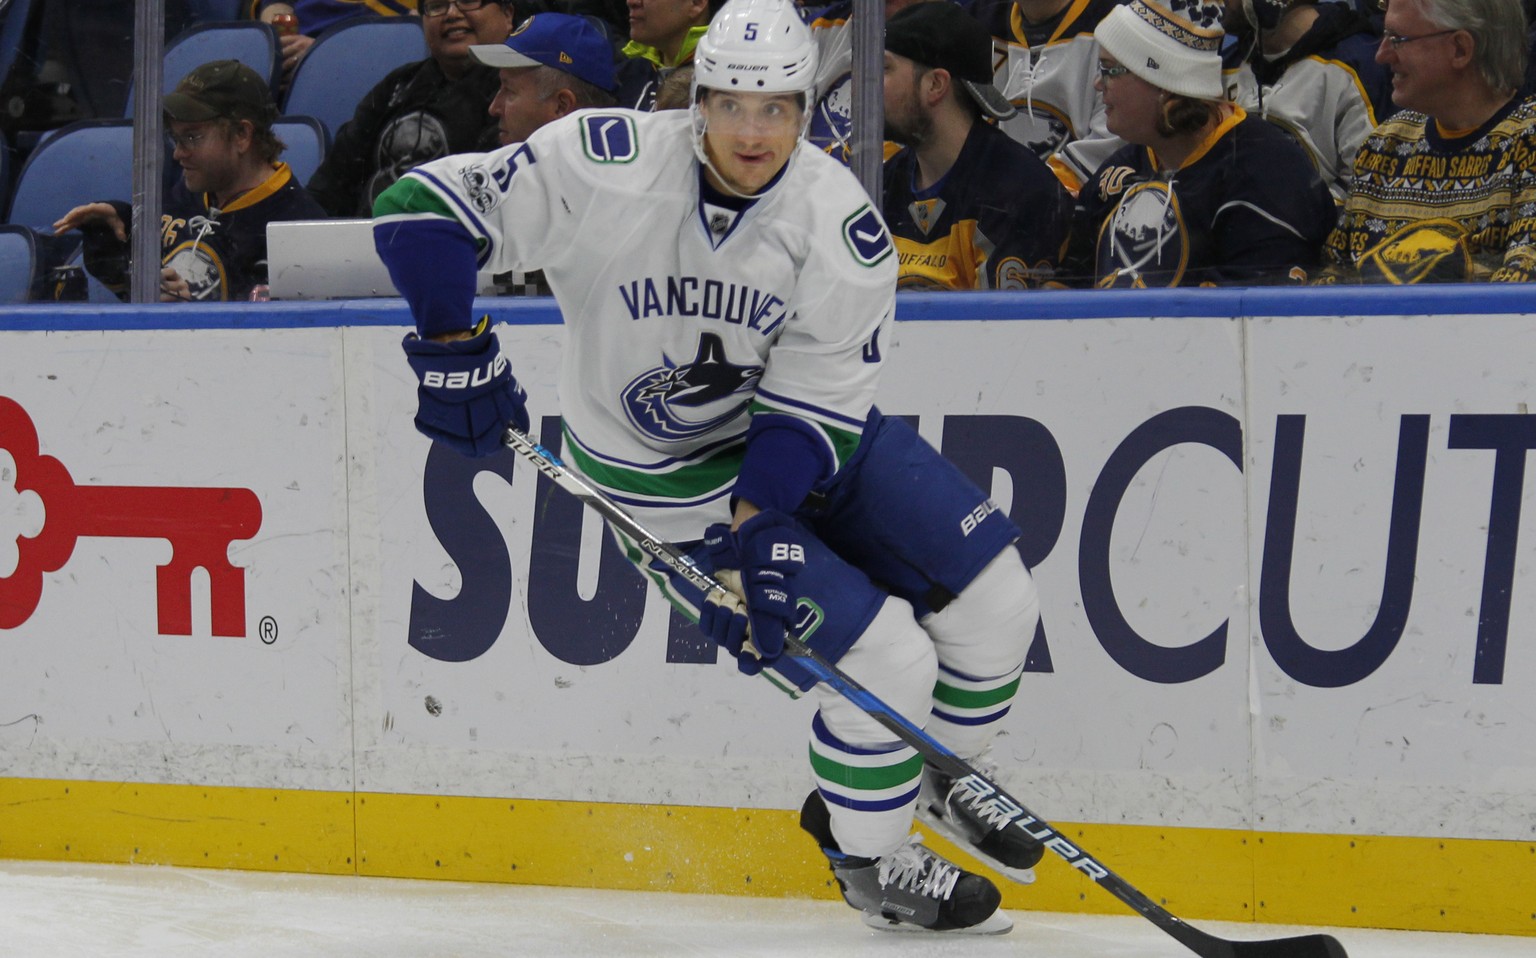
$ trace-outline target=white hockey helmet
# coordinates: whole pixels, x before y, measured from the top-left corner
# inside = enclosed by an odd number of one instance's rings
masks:
[[[789,0],[728,0],[713,17],[704,36],[698,42],[693,56],[695,96],[699,87],[740,92],[773,93],[805,93],[807,111],[812,106],[816,61],[816,48],[795,4]]]
[[[809,31],[792,0],[727,0],[712,20],[704,36],[698,42],[694,51],[691,108],[694,152],[703,166],[713,169],[705,143],[707,124],[701,105],[702,89],[749,93],[795,93],[803,95],[800,137],[802,144],[815,104],[816,49]]]

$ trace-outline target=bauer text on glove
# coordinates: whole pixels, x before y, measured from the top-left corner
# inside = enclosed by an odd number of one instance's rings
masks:
[[[526,432],[529,426],[525,392],[512,375],[508,361],[501,353],[496,335],[489,331],[488,321],[483,318],[470,339],[447,342],[428,341],[410,333],[401,344],[418,381],[418,410],[415,421],[418,430],[435,441],[442,442],[468,456],[485,456],[502,448],[501,438],[509,423]]]

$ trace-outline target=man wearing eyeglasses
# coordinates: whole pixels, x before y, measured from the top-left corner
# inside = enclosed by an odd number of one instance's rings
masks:
[[[271,129],[277,113],[265,82],[252,69],[233,59],[206,63],[189,73],[163,101],[168,138],[183,174],[168,195],[162,217],[161,301],[197,301],[247,299],[267,278],[266,229],[268,222],[322,218],[326,215],[278,158],[285,147]],[[83,232],[85,269],[120,297],[126,299],[130,270],[131,205],[117,200],[77,206],[53,225],[56,235],[78,228]]]
[[[1327,241],[1328,282],[1528,281],[1536,277],[1536,101],[1520,95],[1526,68],[1527,21],[1520,4],[1510,0],[1390,0],[1376,59],[1391,69],[1394,102],[1405,109],[1377,127],[1356,156],[1353,185],[1338,226]]]

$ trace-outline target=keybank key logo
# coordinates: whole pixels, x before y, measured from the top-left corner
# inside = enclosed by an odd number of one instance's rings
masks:
[[[227,561],[230,543],[253,537],[261,525],[261,505],[250,489],[76,485],[63,465],[54,457],[40,455],[36,428],[24,409],[13,400],[0,395],[0,445],[15,461],[15,477],[0,475],[0,520],[7,520],[8,506],[19,500],[20,532],[0,523],[0,575],[0,605],[0,629],[16,628],[27,621],[40,604],[44,575],[61,569],[69,559],[79,537],[159,538],[172,544],[172,559],[156,571],[158,632],[163,635],[191,635],[191,575],[196,568],[206,569],[210,579],[211,625],[214,636],[245,636],[244,570]],[[5,560],[14,555],[14,567]]]

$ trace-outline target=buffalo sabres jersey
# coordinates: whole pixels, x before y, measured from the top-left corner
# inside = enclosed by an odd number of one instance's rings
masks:
[[[990,124],[975,122],[952,168],[928,189],[917,189],[918,166],[915,151],[906,147],[887,163],[884,172],[884,213],[898,249],[899,286],[909,289],[1035,289],[1052,281],[1065,248],[1071,217],[1072,199],[1048,168],[1027,149]]]
[[[1125,143],[1107,130],[1102,99],[1094,87],[1098,68],[1098,47],[1092,31],[1111,10],[1127,0],[1071,0],[1058,15],[1036,25],[1025,22],[1014,0],[974,0],[966,6],[987,27],[994,38],[995,85],[1018,108],[1017,116],[1000,124],[1007,133],[1046,160],[1063,183],[1073,192],[1113,153]]]
[[[1245,58],[1229,52],[1229,65],[1236,68],[1227,81],[1236,87],[1233,98],[1248,111],[1282,127],[1303,145],[1338,204],[1347,198],[1356,153],[1379,120],[1392,113],[1390,70],[1374,60],[1380,37],[1371,33],[1368,21],[1344,4],[1328,3],[1315,6],[1319,16],[1310,29],[1282,56],[1268,60],[1254,50]],[[1245,37],[1236,49],[1252,50],[1254,44]]]
[[[1434,281],[1528,281],[1536,277],[1536,100],[1515,98],[1474,131],[1447,131],[1421,112],[1402,111],[1378,126],[1356,157],[1354,184],[1338,225],[1327,241],[1328,280],[1404,284]]]
[[[191,301],[247,300],[256,286],[267,283],[267,226],[269,222],[326,218],[326,213],[294,177],[287,163],[277,163],[265,181],[219,208],[212,194],[191,192],[180,177],[166,197],[161,225],[162,265],[174,269],[187,284]],[[90,230],[85,232],[84,261],[87,269],[120,298],[126,299],[129,289],[130,243],[116,239],[110,230]],[[131,207],[126,202],[112,201],[123,223],[131,223]]]
[[[1334,221],[1335,209],[1331,196],[1297,143],[1279,129],[1235,107],[1176,171],[1165,171],[1149,147],[1129,145],[1110,158],[1080,193],[1073,238],[1072,271],[1102,287],[1155,287],[1252,284],[1304,279],[1320,259],[1320,249]]]
[[[818,54],[815,87],[818,97],[807,128],[806,140],[844,165],[850,164],[853,122],[852,25],[853,0],[841,1],[807,15]],[[896,151],[897,145],[888,141],[883,144],[883,157],[888,160]]]
[[[697,540],[707,524],[728,519],[728,499],[741,464],[749,418],[782,415],[819,441],[828,461],[841,466],[856,449],[873,401],[894,308],[895,255],[885,223],[848,170],[818,151],[801,148],[767,194],[739,209],[706,201],[688,112],[577,111],[496,152],[449,157],[417,168],[384,193],[374,211],[379,246],[407,244],[395,261],[425,260],[395,277],[424,329],[470,325],[470,316],[433,317],[422,304],[448,275],[461,276],[464,264],[433,261],[455,246],[441,236],[470,238],[482,271],[542,269],[568,326],[558,380],[567,460],[666,539]]]

